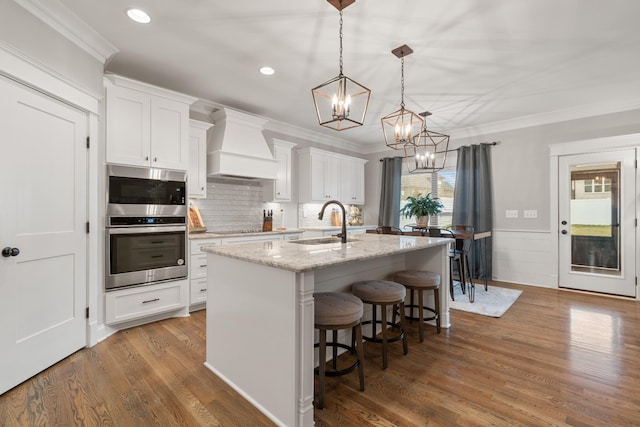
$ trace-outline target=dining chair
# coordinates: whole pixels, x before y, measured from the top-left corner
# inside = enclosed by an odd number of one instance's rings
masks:
[[[475,232],[474,227],[467,225],[452,225],[448,230],[453,236],[455,240],[454,248],[449,253],[451,268],[451,276],[453,273],[453,263],[457,264],[460,280],[460,284],[463,294],[468,290],[468,297],[470,302],[473,303],[475,298],[475,285],[472,272],[469,266],[469,258],[473,245]],[[452,300],[454,299],[453,279],[450,282],[450,289]]]

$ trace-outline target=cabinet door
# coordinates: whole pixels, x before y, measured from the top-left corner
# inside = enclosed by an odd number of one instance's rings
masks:
[[[340,160],[340,199],[343,203],[350,204],[364,204],[364,164],[361,160],[345,158]]]
[[[274,153],[274,159],[278,162],[277,169],[274,192],[274,201],[289,201],[291,198],[291,148],[274,145],[273,149]]]
[[[321,155],[313,154],[310,159],[310,173],[311,201],[322,201],[330,199],[325,191],[325,168],[326,158]]]
[[[151,104],[151,166],[156,167],[179,170],[187,170],[189,163],[189,110],[186,104],[164,98],[157,97],[153,97]]]
[[[142,166],[149,166],[151,137],[150,132],[150,96],[141,92],[115,86],[109,86],[106,90],[106,162]]]
[[[325,189],[325,196],[326,200],[339,198],[339,183],[340,163],[340,159],[335,157],[327,156],[325,159],[325,175],[324,179]]]
[[[190,128],[189,157],[188,182],[188,190],[189,198],[206,198],[206,147],[207,141],[206,134],[206,130],[192,126]]]

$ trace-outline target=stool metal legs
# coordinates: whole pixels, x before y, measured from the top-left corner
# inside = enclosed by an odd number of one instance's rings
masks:
[[[352,343],[351,347],[337,342],[337,329],[332,329],[332,337],[333,341],[328,343],[326,336],[328,329],[315,326],[319,331],[319,342],[317,346],[319,350],[319,365],[315,372],[318,374],[318,397],[316,403],[316,408],[320,409],[324,408],[325,383],[325,377],[330,376],[339,376],[350,372],[357,367],[359,375],[360,391],[364,391],[364,369],[363,360],[364,362],[362,336],[360,322],[352,326]],[[337,367],[337,351],[338,347],[348,350],[352,353],[355,351],[357,359],[351,366],[339,370]],[[326,371],[326,346],[332,347],[332,356],[333,358],[331,363],[333,370]],[[346,325],[346,327],[341,327],[338,329],[346,329],[351,325]]]

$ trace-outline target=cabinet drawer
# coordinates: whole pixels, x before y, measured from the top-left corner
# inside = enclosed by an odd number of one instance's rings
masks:
[[[159,313],[181,309],[186,307],[188,302],[187,287],[187,280],[156,285],[151,285],[137,288],[108,292],[106,294],[106,324],[112,324],[132,320]]]
[[[190,304],[193,305],[199,303],[206,302],[207,296],[207,277],[197,279],[192,279],[190,282]]]
[[[207,253],[202,251],[202,247],[207,246],[218,246],[222,243],[220,239],[199,239],[190,241],[190,255],[196,255],[205,254]]]
[[[207,257],[206,253],[201,255],[197,255],[191,256],[191,278],[196,279],[194,278],[199,278],[206,277],[207,273]]]

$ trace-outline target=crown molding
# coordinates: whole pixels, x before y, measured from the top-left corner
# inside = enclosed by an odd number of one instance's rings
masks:
[[[640,99],[622,101],[616,100],[606,101],[553,111],[537,114],[486,124],[452,130],[448,132],[451,138],[461,138],[472,137],[544,125],[555,123],[628,111],[640,108]]]
[[[109,61],[111,57],[119,51],[117,48],[65,6],[58,0],[13,0],[18,4],[63,36],[102,63],[105,64]]]

